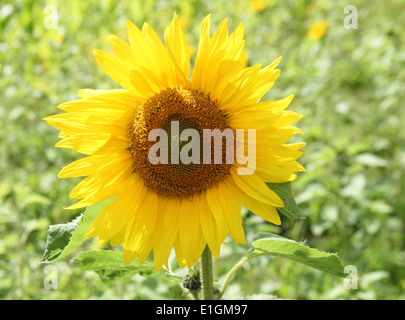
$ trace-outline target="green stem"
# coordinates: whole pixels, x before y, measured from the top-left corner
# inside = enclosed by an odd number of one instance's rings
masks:
[[[190,290],[190,295],[192,296],[193,300],[199,300],[199,298],[198,291],[196,290]]]
[[[210,250],[207,245],[201,257],[201,268],[202,290],[202,295],[204,300],[213,300],[215,296],[214,293],[214,286],[213,284],[214,280],[213,276],[212,255]]]
[[[228,273],[219,292],[217,296],[217,298],[219,301],[222,297],[226,289],[229,282],[234,274],[243,264],[247,262],[251,259],[261,255],[260,253],[254,253],[244,257],[236,264],[233,267]]]

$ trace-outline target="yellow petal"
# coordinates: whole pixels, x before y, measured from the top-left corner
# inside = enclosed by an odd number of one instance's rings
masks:
[[[272,125],[272,126],[277,127],[284,127],[293,123],[297,121],[303,117],[301,114],[291,111],[283,111],[281,115]],[[299,132],[302,133],[304,132]]]
[[[197,201],[195,201],[194,197],[189,198],[183,198],[181,202],[179,216],[179,227],[177,239],[182,252],[186,261],[187,266],[190,267],[196,263],[201,255],[205,247],[205,243],[202,242],[202,234],[200,224],[198,223],[199,219],[199,213]]]
[[[227,19],[223,20],[211,39],[210,38],[210,16],[207,16],[202,23],[200,31],[200,41],[195,66],[191,78],[192,87],[197,90],[205,92],[207,94],[211,93],[211,97],[215,98],[220,95],[224,88],[232,78],[242,70],[245,65],[244,56],[243,25],[241,24],[230,37],[228,36]]]
[[[245,244],[246,242],[244,232],[240,215],[241,210],[240,201],[235,195],[235,191],[237,187],[233,187],[234,183],[230,177],[223,180],[224,181],[219,182],[218,187],[220,204],[222,208],[224,215],[230,230],[230,235],[235,239],[236,245],[239,243]]]
[[[189,82],[188,80],[190,73],[190,52],[185,35],[183,31],[179,22],[176,14],[174,14],[174,17],[170,25],[166,28],[164,33],[166,46],[169,54],[174,64],[179,75],[176,80],[177,85],[187,86]]]
[[[104,166],[99,167],[95,174],[90,176],[81,182],[72,190],[71,195],[74,198],[82,198],[91,195],[86,189],[91,189],[95,188],[100,189],[106,184],[117,177],[122,176],[129,176],[132,171],[132,158],[128,157],[128,153],[119,153],[114,157],[110,158],[111,162]],[[86,180],[94,180],[93,182],[89,181],[86,183],[83,182]]]
[[[74,135],[84,133],[94,133],[98,132],[105,133],[110,133],[118,136],[127,134],[127,128],[123,126],[118,126],[113,122],[107,119],[97,115],[89,115],[85,113],[79,112],[70,112],[51,116],[44,118],[47,122],[56,128],[65,133],[69,135]]]
[[[280,73],[279,69],[274,70],[274,63],[259,71],[260,65],[250,67],[243,70],[227,85],[219,98],[218,98],[221,104],[220,107],[226,114],[236,110],[241,106],[251,104],[258,100],[269,90],[276,80]]]
[[[283,111],[291,102],[294,96],[295,95],[291,95],[283,99],[275,101],[266,101],[255,103],[248,105],[235,108],[231,114],[229,114],[229,124],[234,128],[257,129],[261,129],[267,126],[271,125],[283,116]],[[285,117],[288,113],[284,114]],[[294,122],[288,123],[290,124]]]
[[[114,35],[109,35],[108,40],[113,50],[115,55],[122,60],[131,65],[134,61],[134,56],[131,48],[125,41]]]
[[[118,175],[107,183],[102,183],[98,180],[93,177],[92,176],[90,182],[94,182],[93,187],[86,190],[89,194],[87,196],[83,197],[83,195],[77,196],[70,196],[71,198],[84,198],[84,199],[66,208],[67,209],[74,209],[86,207],[97,203],[105,200],[121,192],[127,186],[129,175],[130,173]],[[74,188],[72,192],[76,190]],[[83,187],[81,191],[83,192]]]
[[[121,245],[124,241],[126,229],[126,226],[123,226],[115,235],[111,237],[110,242],[111,246],[115,247]]]
[[[285,171],[281,172],[280,172],[276,170],[275,171],[273,167],[262,166],[258,164],[257,163],[256,168],[256,169],[258,173],[265,181],[275,183],[281,183],[293,181],[297,178],[297,175],[293,173]]]
[[[271,125],[280,117],[281,117],[281,113],[274,113],[271,111],[260,109],[259,105],[258,108],[254,110],[249,110],[229,114],[228,119],[229,117],[229,124],[232,128],[239,129],[262,129]]]
[[[280,128],[273,127],[273,125],[262,129],[256,129],[256,140],[257,150],[260,146],[269,147],[277,146],[285,143],[291,139],[295,134],[299,133],[303,133],[301,129],[291,126],[287,126]],[[245,145],[247,142],[245,140]]]
[[[110,133],[84,133],[80,134],[69,136],[56,144],[55,147],[68,148],[87,155],[96,154],[107,154],[116,152],[120,152],[128,148],[129,144],[128,137],[120,136],[116,136]]]
[[[105,207],[94,221],[84,237],[90,237],[99,236],[102,241],[106,241],[119,232],[122,228],[126,228],[128,222],[142,205],[143,199],[146,193],[146,188],[142,180],[137,174],[133,174],[120,194],[110,204]]]
[[[155,62],[158,66],[160,73],[161,80],[164,87],[172,87],[176,85],[174,72],[175,74],[173,63],[167,50],[160,39],[156,32],[146,23],[144,23],[142,31],[151,48],[149,54],[155,56]]]
[[[208,205],[206,191],[203,191],[198,199],[198,205],[200,213],[199,218],[200,216],[200,222],[203,236],[205,239],[215,259],[219,258],[221,244],[224,239],[220,239],[218,234],[216,222]]]
[[[100,66],[110,77],[124,88],[128,90],[138,98],[143,99],[147,98],[144,93],[137,89],[131,76],[131,66],[126,62],[122,60],[115,56],[97,49],[93,49],[93,54],[97,62]]]
[[[208,66],[207,62],[209,57],[210,50],[209,52],[210,28],[210,16],[212,15],[207,15],[203,21],[200,28],[200,32],[199,45],[196,59],[193,71],[191,77],[191,81],[194,88],[200,88],[200,90],[204,89],[204,76],[203,78],[204,71]]]
[[[131,21],[127,20],[128,37],[134,56],[134,62],[137,66],[135,70],[136,75],[146,75],[144,80],[155,92],[159,92],[162,89],[173,86],[174,82],[174,70],[168,53],[157,35],[149,25],[145,24],[144,25],[142,33]],[[137,80],[136,85],[141,85]]]
[[[228,38],[228,18],[224,18],[221,22],[216,31],[210,40],[210,47],[212,51],[218,50]]]
[[[153,246],[155,269],[160,270],[163,265],[168,265],[168,259],[172,248],[178,233],[178,225],[180,207],[180,203],[179,199],[173,198],[165,198],[159,200],[159,210],[155,227],[153,234]]]
[[[132,212],[132,216],[127,227],[124,243],[124,261],[125,265],[129,264],[136,256],[142,254],[142,260],[146,258],[147,254],[150,252],[152,244],[152,234],[156,221],[158,210],[159,199],[157,194],[154,192],[147,192],[144,199],[141,209],[134,212]]]
[[[111,166],[111,168],[115,168],[121,165],[121,161],[126,161],[132,157],[131,151],[125,150],[119,153],[108,155],[98,155],[86,157],[76,161],[62,168],[62,169],[58,174],[58,178],[67,178],[83,176],[95,175],[100,169],[104,167]]]
[[[242,204],[255,214],[260,217],[269,222],[278,225],[282,224],[278,213],[275,207],[271,205],[258,201],[255,199],[246,194],[244,191],[240,190],[239,194]]]
[[[284,204],[280,197],[274,192],[268,188],[264,181],[256,174],[248,175],[238,175],[236,166],[231,169],[231,174],[237,186],[245,192],[251,197],[259,201],[275,206],[280,207],[284,207]]]
[[[89,99],[93,101],[106,101],[117,100],[126,102],[127,101],[132,101],[137,98],[127,90],[123,89],[113,89],[109,90],[95,89],[80,89],[77,95],[80,98],[85,99]],[[61,106],[65,104],[61,104]],[[64,110],[63,108],[60,109]],[[66,103],[69,104],[69,102]]]
[[[177,262],[180,268],[184,268],[187,264],[187,262],[184,254],[183,251],[182,244],[181,246],[180,241],[178,236],[175,241],[174,246],[176,257]]]
[[[211,211],[212,215],[214,218],[217,228],[218,239],[222,243],[225,239],[229,232],[229,227],[226,221],[222,208],[220,204],[218,185],[214,185],[207,189],[206,196],[208,206]]]

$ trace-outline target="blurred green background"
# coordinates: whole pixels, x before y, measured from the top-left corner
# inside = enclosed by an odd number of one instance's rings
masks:
[[[41,118],[58,112],[57,105],[65,101],[75,99],[80,88],[110,89],[119,87],[97,65],[91,53],[94,47],[110,52],[107,36],[113,33],[127,40],[125,21],[129,19],[139,26],[146,21],[161,35],[177,11],[195,58],[200,24],[206,14],[212,13],[213,31],[224,17],[229,17],[229,29],[233,30],[240,22],[244,23],[248,63],[267,65],[282,54],[281,75],[264,99],[273,100],[295,93],[295,98],[289,108],[305,115],[299,124],[306,134],[294,140],[308,142],[300,162],[308,169],[293,184],[296,199],[306,220],[292,221],[285,218],[281,227],[274,226],[248,213],[244,225],[248,241],[258,231],[273,232],[325,251],[339,253],[344,265],[354,265],[357,269],[359,280],[357,289],[345,290],[343,280],[286,260],[265,258],[252,261],[239,270],[229,286],[225,298],[232,299],[261,292],[281,298],[294,299],[405,299],[405,130],[401,127],[405,120],[405,110],[401,102],[405,97],[405,74],[404,21],[399,15],[405,11],[405,0],[299,1],[182,1],[166,0],[144,1],[2,1],[0,5],[0,93],[0,299],[184,299],[178,286],[163,275],[144,278],[136,276],[129,281],[104,284],[95,273],[76,270],[66,261],[55,263],[58,273],[58,289],[44,289],[45,265],[38,263],[44,251],[48,225],[68,222],[82,212],[62,209],[75,202],[67,196],[79,179],[58,179],[57,174],[61,167],[81,157],[72,150],[55,149],[58,131],[45,123]],[[249,251],[249,245],[235,247],[231,240],[229,246],[224,246],[216,268],[217,279],[221,280],[230,267]],[[344,8],[348,5],[356,6],[358,13],[358,29],[346,29]],[[96,242],[89,240],[85,248],[97,248]]]

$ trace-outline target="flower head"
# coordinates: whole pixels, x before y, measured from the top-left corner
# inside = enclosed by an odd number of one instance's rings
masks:
[[[141,30],[128,21],[129,44],[115,36],[108,37],[115,55],[94,49],[94,56],[101,68],[124,89],[110,90],[79,90],[80,99],[64,103],[59,106],[65,113],[47,117],[46,121],[60,130],[61,141],[55,146],[73,149],[87,156],[64,167],[58,175],[62,178],[86,176],[71,192],[70,197],[81,200],[69,208],[89,206],[115,196],[112,202],[104,208],[87,232],[86,237],[98,236],[100,245],[109,240],[112,246],[123,244],[124,260],[127,264],[137,257],[142,264],[152,251],[156,270],[168,264],[168,258],[173,246],[180,266],[191,266],[197,262],[207,244],[216,259],[219,255],[221,245],[229,234],[237,243],[246,243],[240,213],[240,204],[244,205],[257,215],[274,224],[281,224],[276,208],[285,206],[279,196],[267,187],[266,182],[280,183],[294,180],[297,172],[305,170],[296,160],[301,154],[299,150],[305,143],[285,144],[294,134],[303,132],[290,124],[301,118],[299,114],[285,110],[294,96],[275,101],[257,102],[273,85],[281,71],[276,68],[280,58],[264,68],[258,65],[247,68],[242,23],[232,34],[228,34],[227,19],[223,20],[214,34],[210,35],[210,16],[205,17],[200,30],[200,41],[194,68],[190,77],[190,50],[176,14],[164,33],[165,45],[149,25],[145,24]],[[202,139],[206,132],[234,133],[242,129],[246,130],[228,145],[228,140],[221,136],[222,145],[216,153],[215,135],[207,140]],[[225,147],[236,147],[236,157],[240,149],[249,151],[254,143],[256,157],[250,162],[236,162]],[[248,129],[254,129],[255,140],[244,139],[249,136]]]

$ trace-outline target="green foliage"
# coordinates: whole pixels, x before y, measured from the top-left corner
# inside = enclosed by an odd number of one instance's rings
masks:
[[[96,65],[91,53],[94,47],[111,52],[107,39],[108,34],[115,34],[126,40],[125,19],[130,19],[140,27],[145,20],[161,35],[176,11],[179,15],[192,51],[197,49],[200,23],[206,14],[212,13],[213,31],[224,17],[229,17],[230,32],[243,20],[249,65],[270,63],[282,54],[281,75],[263,100],[276,100],[294,93],[295,97],[289,109],[304,114],[299,124],[306,136],[294,139],[307,142],[301,162],[308,171],[293,182],[294,196],[301,213],[289,206],[282,214],[282,226],[274,226],[246,211],[242,217],[248,245],[223,245],[216,269],[216,278],[220,284],[231,267],[250,252],[254,233],[270,232],[327,252],[338,252],[343,264],[357,266],[359,278],[358,289],[345,290],[342,279],[281,257],[259,256],[245,264],[232,278],[225,295],[227,299],[251,298],[324,299],[405,299],[405,150],[404,112],[405,84],[403,26],[398,14],[405,11],[404,1],[353,1],[359,12],[358,29],[345,29],[343,25],[345,3],[338,1],[269,1],[263,11],[255,12],[249,8],[249,1],[238,1],[230,6],[228,1],[187,1],[165,0],[143,1],[18,1],[4,0],[0,8],[0,85],[2,96],[0,107],[0,293],[0,299],[176,299],[186,298],[178,284],[187,274],[189,270],[179,270],[172,258],[172,273],[161,272],[146,278],[135,272],[91,271],[69,264],[68,259],[78,250],[91,252],[99,248],[93,239],[82,243],[72,235],[82,210],[62,210],[75,202],[67,196],[80,179],[59,179],[56,172],[79,157],[74,151],[54,148],[58,132],[40,119],[59,112],[56,105],[74,98],[80,88],[110,89],[119,87]],[[48,229],[63,236],[59,244],[53,242],[43,260],[53,261],[58,271],[58,290],[44,289],[44,265],[40,261],[46,247]],[[318,40],[308,39],[307,32],[312,23],[326,19],[329,24],[325,36]],[[58,11],[59,20],[55,29],[46,29],[44,23],[48,15],[43,11],[47,5],[54,5]],[[101,249],[111,251],[107,243]],[[105,283],[101,279],[117,281]]]
[[[258,234],[252,244],[255,250],[248,255],[253,256],[266,255],[270,256],[283,257],[319,270],[340,277],[348,276],[344,272],[344,268],[341,261],[336,254],[323,252],[286,238],[272,234],[264,233],[262,234]]]
[[[290,182],[285,183],[267,183],[268,187],[272,190],[277,193],[283,201],[286,207],[281,208],[277,208],[277,210],[287,217],[293,219],[304,219],[299,208],[297,205],[293,195]]]
[[[49,227],[46,245],[45,251],[43,256],[40,262],[47,262],[56,261],[62,258],[62,253],[66,251],[71,251],[66,247],[70,244],[70,240],[74,232],[77,229],[78,223],[82,217],[81,216],[76,219],[68,223],[64,224],[52,225]]]
[[[45,263],[55,262],[64,258],[73,253],[85,240],[84,236],[91,224],[105,206],[113,200],[111,197],[110,199],[103,201],[86,209],[85,212],[71,222],[64,224],[52,225],[49,227],[45,251],[41,261]]]
[[[72,261],[72,265],[79,268],[84,271],[93,271],[98,274],[103,282],[110,283],[119,280],[129,279],[136,274],[139,274],[143,276],[148,276],[156,273],[153,263],[146,262],[140,266],[136,259],[126,266],[123,263],[123,255],[122,251],[98,250],[93,251],[87,251],[79,253]]]

